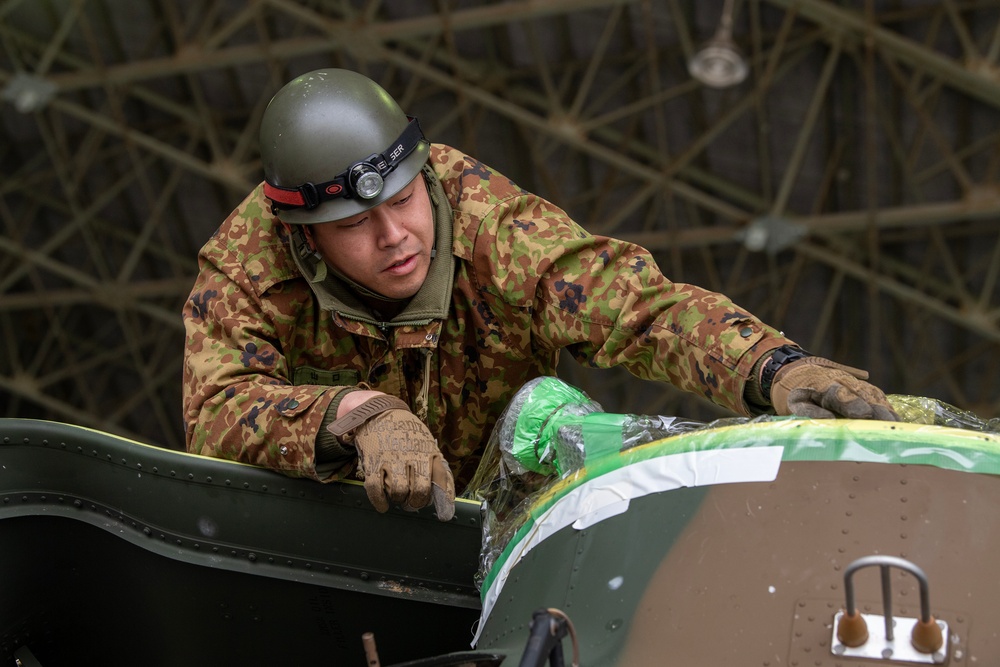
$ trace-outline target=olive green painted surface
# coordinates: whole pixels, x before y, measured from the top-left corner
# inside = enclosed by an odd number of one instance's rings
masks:
[[[708,492],[707,487],[681,489],[638,499],[631,504],[627,513],[601,522],[583,530],[568,528],[560,531],[530,552],[514,569],[479,641],[479,648],[520,656],[533,612],[543,606],[562,609],[572,619],[587,665],[612,664],[623,648],[628,628],[633,624],[637,601],[644,593],[649,579],[684,531]],[[563,649],[568,652],[570,645],[567,640]]]
[[[0,421],[0,604],[0,657],[9,658],[19,646],[29,646],[38,658],[78,651],[75,664],[261,664],[265,656],[334,659],[355,656],[362,665],[361,632],[375,631],[385,664],[468,648],[480,601],[472,582],[480,544],[479,505],[460,501],[453,521],[441,524],[430,511],[376,513],[359,483],[320,484],[245,465],[148,446],[87,429],[52,422],[6,419]],[[220,654],[250,656],[250,662],[218,662]]]

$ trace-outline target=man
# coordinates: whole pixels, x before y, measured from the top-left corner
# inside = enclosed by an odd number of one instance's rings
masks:
[[[638,377],[668,382],[745,415],[771,412],[809,416],[896,419],[882,392],[864,381],[868,374],[810,355],[722,295],[666,280],[644,248],[587,233],[556,206],[521,189],[494,170],[453,148],[430,144],[387,93],[367,77],[346,70],[326,69],[299,76],[274,95],[261,121],[261,149],[265,180],[236,208],[200,252],[200,273],[183,312],[187,333],[183,391],[188,451],[244,461],[319,480],[341,479],[356,466],[374,506],[384,512],[391,504],[416,509],[434,503],[441,520],[452,516],[456,479],[460,491],[474,472],[491,429],[513,393],[530,378],[554,374],[559,351],[566,348],[579,361],[603,368],[621,364]]]

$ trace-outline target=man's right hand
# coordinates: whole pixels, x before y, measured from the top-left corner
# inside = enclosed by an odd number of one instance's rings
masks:
[[[453,476],[431,433],[400,399],[382,393],[372,392],[364,397],[347,396],[365,400],[330,425],[329,430],[345,444],[353,444],[358,451],[360,471],[364,476],[365,489],[372,504],[380,512],[386,512],[392,503],[409,510],[416,510],[433,503],[439,520],[448,521],[454,516],[455,490]],[[354,392],[361,395],[369,392]]]

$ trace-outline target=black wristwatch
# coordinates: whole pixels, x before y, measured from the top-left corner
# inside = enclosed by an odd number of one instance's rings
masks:
[[[770,403],[770,397],[773,380],[780,368],[789,363],[813,355],[796,346],[788,345],[783,345],[775,350],[765,363],[761,373],[760,383],[761,395]]]

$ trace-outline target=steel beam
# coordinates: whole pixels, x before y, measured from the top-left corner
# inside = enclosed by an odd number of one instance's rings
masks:
[[[189,44],[171,56],[123,63],[89,70],[51,74],[45,78],[63,92],[107,85],[119,85],[195,72],[277,60],[285,60],[327,52],[361,43],[366,47],[389,41],[421,36],[432,37],[444,32],[477,29],[549,16],[617,6],[637,0],[520,0],[448,12],[447,20],[436,14],[410,19],[362,24],[353,21],[330,19],[298,4],[281,0],[268,0],[267,4],[287,11],[327,33],[326,37],[301,37],[272,40],[265,45],[260,43],[211,49],[203,48],[197,44]]]
[[[788,10],[821,26],[827,27],[826,37],[831,43],[845,36],[851,36],[860,43],[870,38],[880,48],[891,54],[901,62],[927,73],[949,86],[992,106],[1000,108],[1000,78],[997,69],[984,70],[979,68],[971,68],[884,27],[872,24],[859,12],[839,6],[826,0],[763,0],[770,4]]]

